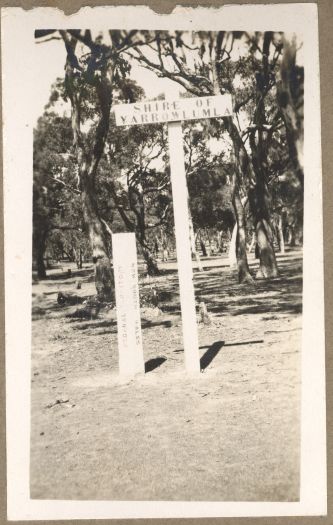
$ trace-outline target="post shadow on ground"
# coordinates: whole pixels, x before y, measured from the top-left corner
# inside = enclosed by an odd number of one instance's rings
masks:
[[[260,340],[245,341],[239,342],[229,343],[225,343],[225,341],[220,341],[214,342],[211,346],[207,347],[208,346],[203,346],[199,347],[201,350],[207,348],[206,351],[200,359],[200,369],[203,370],[207,368],[222,348],[222,347],[233,346],[241,346],[262,343],[265,341],[262,339]],[[173,352],[178,353],[185,351],[182,349],[178,349]]]
[[[217,341],[210,346],[200,359],[200,369],[202,370],[206,369],[219,352],[226,342],[222,341]]]
[[[162,365],[166,360],[166,358],[164,357],[156,357],[158,358],[153,358],[149,360],[145,363],[145,373],[151,372],[152,371]]]

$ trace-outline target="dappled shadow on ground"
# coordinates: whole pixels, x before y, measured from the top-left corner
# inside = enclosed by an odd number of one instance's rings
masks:
[[[299,315],[302,311],[302,253],[293,254],[279,257],[279,277],[267,281],[261,280],[255,281],[251,284],[238,284],[235,273],[226,268],[221,269],[218,259],[216,265],[208,268],[203,272],[194,272],[194,280],[196,303],[204,301],[207,307],[208,312],[215,317],[228,316],[237,316],[256,314],[269,316],[284,315]],[[103,307],[95,319],[70,319],[76,307],[68,305],[60,306],[57,302],[57,294],[67,282],[66,277],[54,275],[33,290],[40,293],[33,293],[32,319],[52,317],[66,317],[73,329],[82,331],[91,329],[100,335],[116,330],[116,312],[112,312]],[[171,328],[179,317],[181,312],[180,305],[178,275],[174,270],[162,269],[162,275],[152,278],[147,278],[140,276],[139,288],[140,292],[153,287],[157,292],[159,298],[158,306],[161,316],[151,319],[141,310],[141,324],[143,330],[158,327]],[[78,297],[78,304],[90,299],[95,293],[94,283],[91,281],[92,269],[85,269],[77,272],[77,281],[74,272],[66,292]],[[82,282],[82,289],[76,290],[76,281]],[[54,290],[49,290],[53,284]]]
[[[83,323],[81,319],[71,319],[70,322],[78,323],[77,324],[77,326],[72,327],[77,330],[86,330],[92,328],[97,329],[95,328],[110,327],[117,325],[115,320],[97,320],[94,322],[84,322]]]
[[[83,294],[72,297],[71,304],[60,305],[57,301],[58,289],[53,292],[44,292],[40,294],[33,294],[32,315],[32,320],[37,319],[42,316],[51,317],[57,316],[65,317],[69,315],[73,312],[73,308],[82,307],[82,303],[91,298],[91,294]],[[73,319],[68,322],[75,322],[75,319]],[[77,300],[74,300],[76,296]]]
[[[245,284],[239,285],[235,280],[235,276],[229,271],[221,272],[214,269],[204,274],[196,274],[194,279],[196,298],[197,302],[203,301],[207,304],[208,311],[218,315],[226,314],[236,316],[244,314],[255,314],[276,313],[294,315],[301,313],[302,309],[302,260],[300,256],[293,260],[281,261],[279,265],[280,276],[269,281],[258,280],[251,284]]]

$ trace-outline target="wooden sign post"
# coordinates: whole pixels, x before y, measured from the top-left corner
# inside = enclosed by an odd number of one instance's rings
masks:
[[[144,362],[141,331],[140,305],[138,281],[136,246],[135,233],[120,233],[112,235],[113,259],[115,285],[118,335],[119,363],[119,371],[120,375],[124,375],[133,376],[138,373],[144,372]]]
[[[175,100],[161,100],[131,104],[122,104],[114,107],[116,125],[121,126],[137,125],[168,122],[168,131],[171,177],[175,225],[177,257],[181,305],[185,367],[188,372],[200,372],[200,366],[198,338],[192,268],[187,189],[183,145],[181,121],[208,118],[231,116],[232,112],[232,101],[230,95],[222,95],[194,98],[187,98]]]

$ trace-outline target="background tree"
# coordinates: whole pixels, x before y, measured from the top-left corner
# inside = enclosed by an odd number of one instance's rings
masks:
[[[36,266],[39,278],[46,278],[46,271],[44,257],[48,242],[56,230],[60,236],[76,229],[77,235],[82,227],[82,215],[80,211],[80,193],[77,187],[76,164],[70,150],[72,139],[72,129],[70,119],[51,113],[47,113],[39,119],[37,127],[34,131],[33,180],[33,259]]]
[[[211,126],[209,122],[189,122],[185,124],[183,133],[184,139],[185,158],[191,217],[195,238],[200,238],[203,244],[208,230],[217,238],[217,245],[221,248],[222,237],[229,232],[235,223],[235,218],[232,207],[231,200],[232,187],[231,189],[232,164],[223,151],[213,154],[211,150]],[[215,136],[217,127],[221,133],[221,127],[215,124],[214,129]],[[202,245],[204,256],[206,249]]]
[[[171,199],[170,174],[167,165],[167,147],[164,127],[160,125],[152,125],[150,126],[116,127],[112,126],[108,135],[107,164],[102,185],[108,189],[117,210],[122,219],[127,230],[135,232],[138,243],[147,265],[147,270],[150,275],[155,275],[159,273],[153,246],[156,229],[170,221],[172,204]]]

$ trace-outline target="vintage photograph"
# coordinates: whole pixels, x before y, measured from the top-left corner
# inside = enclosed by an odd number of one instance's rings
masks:
[[[278,31],[110,29],[45,29],[35,29],[34,59],[38,65],[38,87],[33,134],[32,297],[30,497],[39,500],[105,500],[295,502],[300,501],[302,309],[304,178],[303,147],[304,94],[304,42],[301,34]]]
[[[2,67],[6,337],[6,412],[7,520],[143,519],[296,516],[322,516],[327,513],[325,391],[325,349],[319,60],[317,8],[314,4],[248,5],[214,8],[177,6],[172,13],[161,15],[146,6],[87,6],[68,16],[56,8],[6,8],[1,11],[1,61]]]

